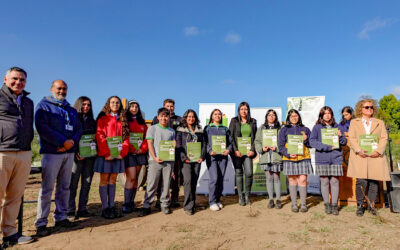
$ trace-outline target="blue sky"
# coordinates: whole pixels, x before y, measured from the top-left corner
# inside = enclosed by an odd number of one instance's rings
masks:
[[[106,0],[54,1],[9,1],[2,3],[2,14],[0,18],[0,71],[4,72],[11,66],[16,65],[28,70],[28,82],[26,87],[35,103],[48,94],[51,82],[56,79],[64,79],[69,85],[68,100],[72,103],[82,94],[92,98],[97,113],[110,95],[139,100],[148,120],[152,118],[164,98],[176,99],[176,112],[181,115],[188,108],[198,109],[198,103],[209,102],[235,102],[248,101],[252,107],[281,106],[285,112],[287,96],[326,95],[326,103],[337,112],[345,105],[354,105],[360,95],[368,94],[377,99],[390,93],[400,94],[400,1],[225,1],[221,0],[205,1],[110,1]]]

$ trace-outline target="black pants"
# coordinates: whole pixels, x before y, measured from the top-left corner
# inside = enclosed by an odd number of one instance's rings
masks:
[[[184,200],[183,207],[184,205],[184,210],[192,210],[195,208],[196,194],[196,188],[200,170],[201,165],[198,163],[190,163],[188,164],[184,163],[182,168],[181,171],[183,175],[184,196]]]
[[[356,194],[357,204],[361,206],[364,202],[364,194],[367,195],[371,203],[375,203],[377,196],[379,188],[379,181],[375,180],[365,179],[357,179],[356,184]],[[366,191],[368,187],[368,194]]]

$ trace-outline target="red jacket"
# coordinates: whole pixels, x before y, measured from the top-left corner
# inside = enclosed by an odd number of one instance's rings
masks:
[[[114,117],[110,115],[105,115],[99,119],[97,124],[96,139],[98,147],[98,156],[105,157],[110,156],[110,151],[107,145],[107,137],[122,136],[122,126],[121,122]],[[123,158],[127,155],[129,150],[129,137],[123,141],[122,150],[120,154]]]
[[[148,144],[146,139],[147,130],[148,128],[146,124],[142,125],[138,123],[136,119],[133,119],[133,121],[130,121],[129,124],[129,131],[135,133],[143,133],[143,141],[140,147],[141,153],[142,154],[146,154],[148,150]],[[130,144],[129,148],[129,152],[130,154],[134,154],[136,150],[134,146]]]

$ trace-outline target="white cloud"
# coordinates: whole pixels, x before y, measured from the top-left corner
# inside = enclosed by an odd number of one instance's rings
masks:
[[[232,79],[227,79],[223,80],[223,83],[229,84],[233,84],[237,82],[236,81]]]
[[[200,32],[198,28],[199,27],[193,26],[187,26],[189,27],[185,27],[183,31],[186,37],[187,36],[197,36]]]
[[[368,39],[370,38],[370,34],[369,33],[373,31],[387,27],[388,27],[398,21],[398,19],[394,18],[382,19],[378,17],[374,19],[366,22],[364,23],[363,28],[358,34],[359,39]]]
[[[234,32],[230,32],[225,36],[225,40],[224,41],[229,44],[236,44],[240,43],[242,39],[240,35]]]
[[[400,86],[396,86],[394,87],[393,87],[392,91],[394,95],[399,96],[400,96]]]

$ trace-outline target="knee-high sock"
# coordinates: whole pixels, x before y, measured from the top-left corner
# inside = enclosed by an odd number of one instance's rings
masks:
[[[116,189],[116,185],[114,184],[108,184],[108,193],[109,203],[109,207],[113,207],[114,205],[115,195]]]
[[[329,177],[325,176],[324,177],[320,177],[321,185],[321,191],[324,202],[325,203],[329,203]]]
[[[331,190],[332,200],[332,204],[336,204],[338,203],[339,189],[339,179],[336,177],[331,177],[330,182]]]
[[[274,189],[273,182],[273,176],[270,171],[266,171],[266,180],[268,195],[270,200],[274,199],[273,198]]]
[[[128,204],[131,200],[132,190],[134,189],[130,189],[124,188],[124,204]]]
[[[134,203],[135,195],[136,197],[137,188],[133,188],[132,191],[131,195],[130,202]]]
[[[300,200],[301,207],[302,206],[306,206],[307,189],[307,186],[299,186]]]
[[[292,203],[292,206],[297,206],[297,186],[295,186],[289,185],[289,190]]]
[[[108,187],[107,185],[105,186],[99,186],[99,191],[100,197],[102,204],[102,208],[103,210],[109,207],[108,204]]]
[[[280,200],[281,194],[281,185],[279,173],[273,173],[274,183],[274,188],[277,201],[278,200]]]

